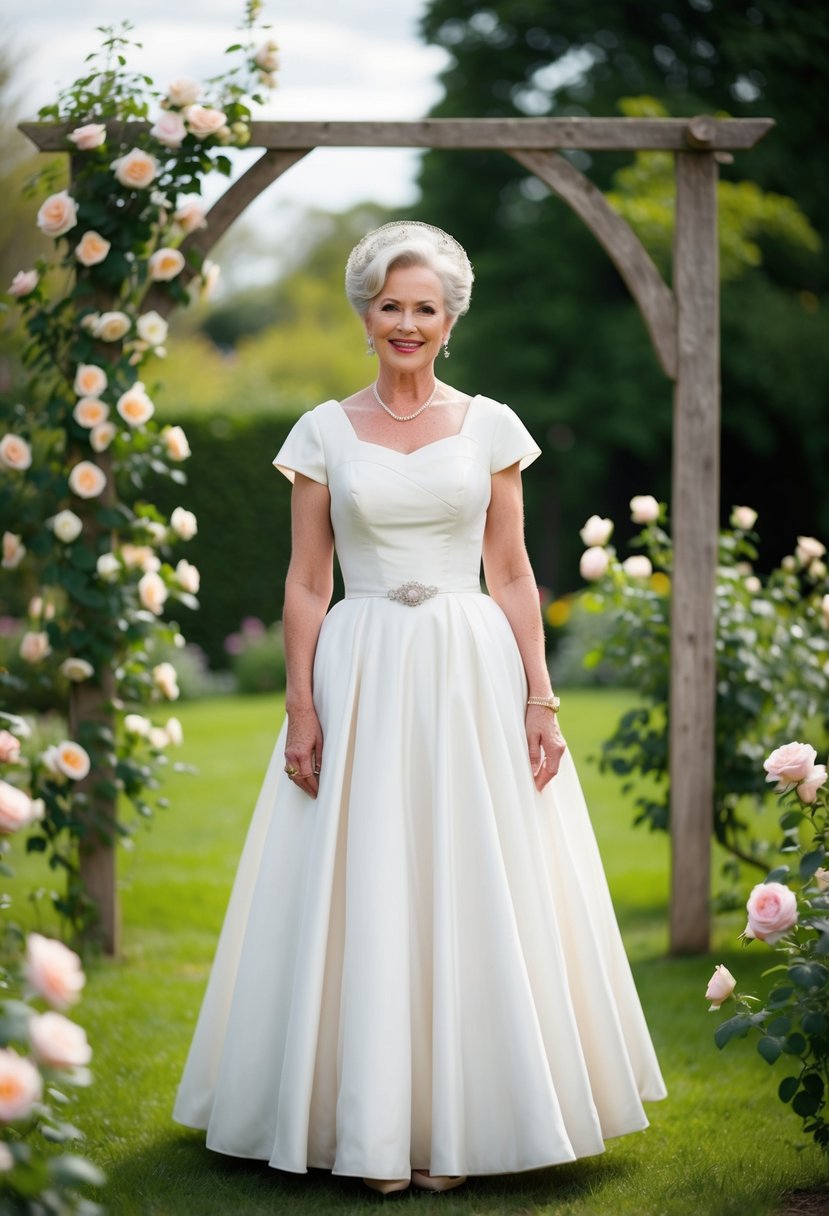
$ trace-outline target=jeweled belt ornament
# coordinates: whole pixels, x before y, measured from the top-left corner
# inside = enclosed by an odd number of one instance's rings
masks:
[[[433,585],[425,585],[417,581],[411,580],[394,589],[388,590],[387,597],[409,606],[417,606],[438,593],[438,588]]]

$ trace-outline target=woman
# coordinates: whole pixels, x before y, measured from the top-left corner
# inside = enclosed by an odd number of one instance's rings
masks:
[[[311,1166],[360,1177],[383,1194],[407,1188],[449,1189],[473,1174],[521,1171],[602,1152],[605,1139],[648,1126],[642,1103],[666,1093],[620,938],[584,800],[558,724],[558,701],[549,684],[536,586],[524,544],[520,473],[541,451],[511,408],[483,396],[470,396],[435,378],[434,362],[469,302],[473,273],[462,247],[439,228],[409,221],[385,225],[362,239],[349,258],[345,286],[379,362],[376,382],[345,400],[325,402],[299,418],[273,462],[292,482],[292,552],[284,600],[288,711],[256,805],[174,1112],[181,1123],[207,1129],[207,1147],[301,1173]],[[344,578],[345,598],[329,609],[335,543]]]

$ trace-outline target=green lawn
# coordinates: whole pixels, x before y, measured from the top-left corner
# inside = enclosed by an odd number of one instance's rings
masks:
[[[312,1170],[307,1176],[284,1175],[259,1163],[232,1160],[204,1150],[202,1134],[173,1124],[170,1112],[244,834],[281,719],[281,702],[271,697],[202,701],[176,707],[186,735],[179,757],[198,766],[198,775],[171,775],[166,790],[173,803],[120,859],[125,948],[121,961],[92,963],[84,999],[73,1014],[86,1028],[94,1048],[95,1084],[78,1099],[73,1117],[87,1133],[86,1151],[109,1175],[102,1199],[115,1216],[200,1216],[371,1212],[381,1201],[355,1181]],[[666,960],[667,841],[630,826],[632,814],[613,780],[601,777],[587,760],[608,733],[625,700],[624,694],[583,691],[568,693],[563,723],[583,778],[636,978],[669,1088],[669,1100],[649,1106],[649,1130],[610,1143],[602,1156],[527,1174],[472,1180],[463,1190],[436,1198],[412,1191],[394,1205],[439,1204],[442,1213],[585,1216],[750,1216],[776,1212],[785,1191],[820,1185],[827,1176],[826,1162],[800,1133],[799,1122],[775,1097],[784,1066],[767,1067],[747,1040],[718,1053],[711,1037],[719,1015],[707,1013],[703,993],[714,962],[726,962],[746,992],[764,987],[760,976],[774,956],[758,943],[742,950],[737,941],[743,918],[732,917],[717,926],[717,951],[709,959]],[[19,892],[34,875],[27,862],[12,885]],[[27,908],[19,898],[14,909],[21,920]]]

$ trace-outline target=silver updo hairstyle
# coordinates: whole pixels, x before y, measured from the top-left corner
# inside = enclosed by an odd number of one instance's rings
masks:
[[[348,300],[359,316],[365,317],[371,302],[381,291],[390,270],[398,267],[425,266],[434,272],[442,282],[446,312],[453,320],[468,310],[474,276],[470,262],[462,246],[443,230],[418,221],[399,221],[387,224],[367,234],[352,251],[346,266],[345,287]]]

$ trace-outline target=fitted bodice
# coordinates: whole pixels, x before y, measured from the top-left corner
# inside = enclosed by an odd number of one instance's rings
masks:
[[[513,462],[529,463],[540,451],[516,415],[507,406],[480,395],[471,399],[460,431],[406,453],[360,439],[340,402],[327,401],[300,418],[273,463],[290,477],[296,470],[328,485],[331,498],[331,520],[347,598],[383,594],[412,580],[444,591],[479,591],[483,534],[491,492],[491,473]]]

